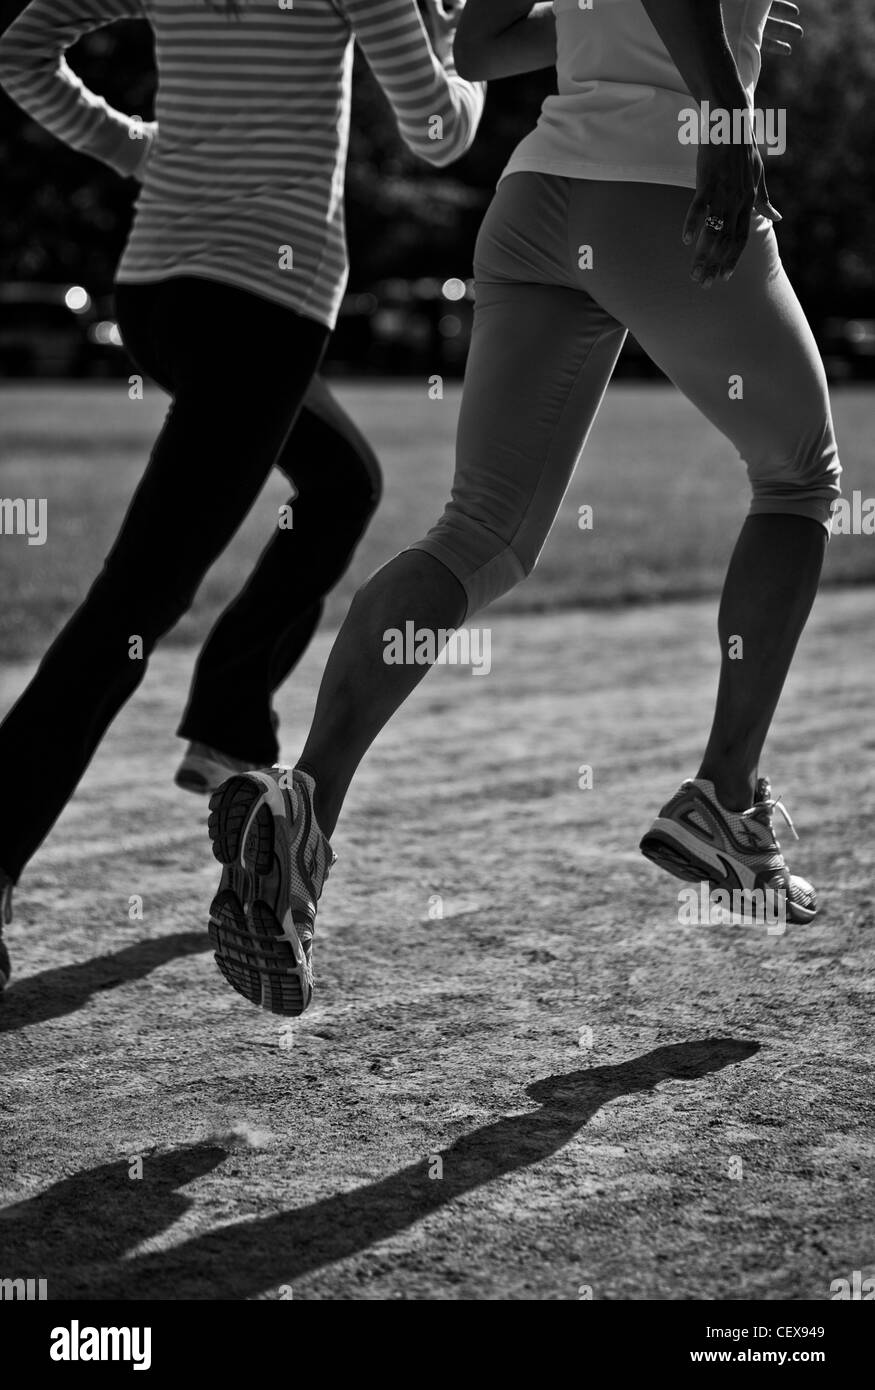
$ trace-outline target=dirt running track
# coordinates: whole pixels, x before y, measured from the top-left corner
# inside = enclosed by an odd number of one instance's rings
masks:
[[[3,1208],[0,1212],[0,1276],[47,1277],[50,1298],[539,1299],[829,1299],[831,1279],[875,1273],[872,1104],[875,915],[872,648],[875,593],[862,590],[824,593],[800,652],[765,763],[802,836],[791,861],[821,886],[824,909],[814,925],[771,936],[753,926],[678,926],[678,884],[638,856],[636,842],[658,805],[695,766],[716,672],[713,603],[493,621],[491,674],[436,668],[367,760],[335,839],[340,856],[317,926],[317,1004],[293,1025],[252,1009],[223,985],[209,955],[204,920],[217,875],[203,830],[204,804],[174,788],[175,729],[194,653],[159,654],[140,696],[116,723],[74,802],[24,880],[11,939],[16,977],[0,1012]],[[329,641],[323,636],[281,698],[286,757],[294,757]],[[28,674],[22,667],[5,675],[0,700],[4,709]],[[577,788],[581,764],[593,766],[593,790]]]

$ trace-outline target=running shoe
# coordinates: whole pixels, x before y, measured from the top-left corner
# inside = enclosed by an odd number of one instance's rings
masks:
[[[279,1015],[298,1016],[310,1005],[313,992],[312,947],[317,904],[328,873],[337,858],[316,822],[313,807],[314,781],[310,775],[296,769],[276,767],[232,776],[210,798],[209,831],[214,854],[223,867],[219,890],[211,906],[209,931],[219,969],[229,985],[251,1002]]]
[[[666,803],[639,845],[645,857],[675,876],[690,882],[708,881],[712,890],[772,890],[778,899],[785,899],[787,920],[795,923],[810,922],[818,911],[816,893],[810,882],[789,872],[772,824],[775,810],[780,811],[795,838],[799,839],[792,822],[780,799],[773,798],[768,778],[758,779],[753,806],[742,812],[728,811],[719,804],[712,782],[695,778],[684,781],[676,794]]]
[[[249,770],[252,763],[234,758],[204,743],[190,742],[174,778],[175,783],[183,789],[197,794],[210,795],[220,787],[232,774]]]
[[[8,950],[3,940],[3,927],[10,924],[12,920],[12,906],[13,882],[4,871],[0,869],[0,993],[4,990],[9,982],[11,975],[11,965]]]
[[[231,774],[248,771],[259,763],[238,759],[210,745],[197,741],[193,741],[188,744],[186,752],[175,775],[174,782],[183,789],[197,794],[212,795]],[[279,728],[279,717],[275,711],[271,711],[271,723],[276,734]]]

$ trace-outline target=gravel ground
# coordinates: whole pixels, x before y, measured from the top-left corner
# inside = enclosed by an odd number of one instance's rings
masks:
[[[636,843],[661,802],[694,767],[708,723],[717,662],[713,602],[600,613],[484,617],[492,628],[492,670],[485,678],[451,665],[434,670],[366,760],[334,840],[339,856],[317,923],[317,1002],[292,1024],[254,1010],[223,984],[210,958],[204,920],[218,874],[204,833],[205,805],[174,787],[175,727],[195,653],[182,648],[158,653],[138,699],[118,719],[73,802],[23,879],[10,940],[16,976],[1,1009],[0,1276],[47,1277],[50,1298],[201,1299],[829,1299],[832,1279],[874,1272],[871,1026],[874,922],[870,590],[822,594],[782,703],[764,766],[790,805],[801,837],[790,862],[821,887],[823,910],[813,925],[773,936],[754,926],[678,925],[678,883],[641,859]],[[280,700],[286,757],[294,759],[329,644],[322,634]],[[14,698],[31,666],[3,674],[0,708]],[[592,790],[577,786],[582,764],[593,767]]]

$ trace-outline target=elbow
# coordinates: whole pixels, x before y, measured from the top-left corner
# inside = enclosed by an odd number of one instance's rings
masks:
[[[448,147],[440,141],[433,141],[427,147],[419,146],[414,148],[414,152],[432,166],[439,168],[447,167],[460,157],[463,152],[453,147]]]
[[[21,56],[14,44],[10,43],[4,34],[0,39],[0,85],[8,90],[14,84],[22,69]]]
[[[472,143],[477,123],[471,124],[467,120],[441,126],[436,130],[432,129],[428,137],[424,139],[418,131],[412,139],[410,132],[404,132],[405,143],[412,153],[434,167],[442,168],[451,165],[465,154]]]

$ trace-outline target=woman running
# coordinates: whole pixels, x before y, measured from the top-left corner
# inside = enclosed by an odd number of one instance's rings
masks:
[[[433,530],[378,571],[356,595],[327,663],[309,736],[296,768],[232,777],[211,799],[210,837],[224,872],[210,915],[218,966],[238,992],[276,1013],[300,1014],[312,998],[312,939],[316,907],[333,855],[329,840],[354,771],[373,740],[428,668],[384,661],[385,634],[410,622],[435,634],[455,628],[523,579],[534,566],[575,468],[628,330],[674,383],[735,446],[747,465],[753,498],[730,562],[719,611],[722,664],[713,725],[699,769],[665,805],[641,845],[646,855],[682,879],[775,895],[792,921],[808,921],[817,910],[813,887],[789,872],[771,823],[777,803],[758,768],[761,749],[818,584],[840,472],[824,374],[814,339],[779,260],[760,154],[752,142],[689,144],[690,111],[751,112],[770,0],[597,0],[588,8],[573,0],[531,6],[530,0],[468,0],[454,45],[460,70],[475,79],[523,73],[557,61],[558,94],[546,99],[537,125],[512,154],[480,231],[475,252],[476,309],[459,421],[453,496]]]
[[[354,40],[358,42],[394,110],[402,137],[413,151],[439,167],[461,156],[472,142],[482,112],[484,89],[457,76],[451,61],[452,20],[431,0],[430,41],[414,0],[233,0],[34,0],[0,40],[0,80],[13,98],[60,139],[144,183],[117,276],[117,312],[125,344],[137,364],[173,394],[168,414],[117,539],[84,602],[49,649],[32,681],[0,727],[0,757],[6,793],[0,805],[0,922],[10,920],[12,886],[70,798],[112,718],[141,682],[152,648],[189,607],[203,576],[234,535],[283,449],[334,326],[347,279],[343,202]],[[63,55],[82,34],[121,18],[145,18],[153,30],[158,72],[157,121],[147,124],[119,112],[82,85]],[[261,576],[273,606],[288,601],[288,577],[270,562]],[[261,705],[260,749],[240,748],[243,756],[270,750],[272,734],[267,703]],[[0,988],[9,977],[9,957],[0,941]],[[308,534],[305,544],[318,548],[327,538]],[[295,519],[296,544],[302,537],[303,517]]]

